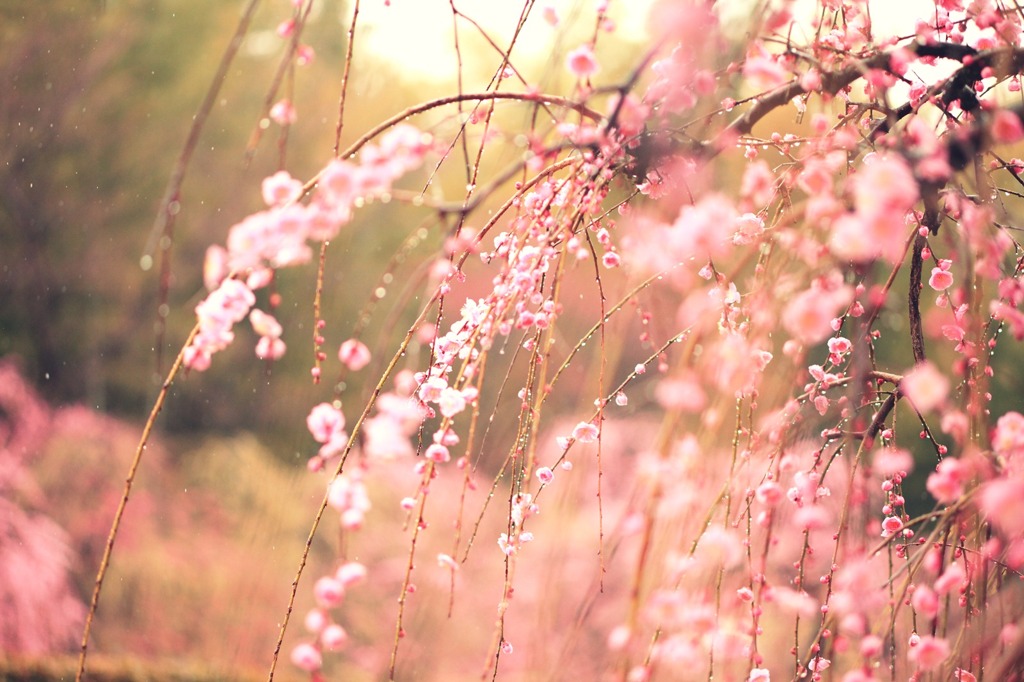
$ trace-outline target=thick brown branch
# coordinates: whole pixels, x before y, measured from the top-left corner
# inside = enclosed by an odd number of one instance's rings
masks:
[[[911,260],[909,289],[908,294],[908,310],[911,341],[913,354],[916,364],[926,360],[920,306],[920,296],[922,285],[923,259],[922,254],[927,240],[922,236],[918,235],[915,239]]]

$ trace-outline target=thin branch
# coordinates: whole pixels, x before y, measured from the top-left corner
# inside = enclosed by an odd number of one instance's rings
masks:
[[[82,682],[85,674],[88,643],[103,584],[110,562],[115,542],[142,456],[145,451],[156,420],[161,411],[168,392],[183,364],[185,351],[191,344],[200,329],[198,323],[192,330],[183,345],[162,386],[145,425],[126,478],[124,490],[110,529],[99,568],[97,573],[86,619],[80,648],[79,665],[75,678],[76,682]]]

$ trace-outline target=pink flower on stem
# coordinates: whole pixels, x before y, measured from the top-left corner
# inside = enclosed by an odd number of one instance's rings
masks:
[[[342,626],[333,623],[325,627],[320,634],[320,640],[324,647],[329,651],[336,652],[343,649],[349,638],[347,633]]]
[[[351,371],[358,371],[368,365],[371,359],[371,354],[368,348],[362,342],[357,339],[348,339],[340,345],[338,356],[340,361]]]
[[[1024,127],[1019,116],[1012,111],[1005,109],[1001,109],[993,115],[992,124],[992,137],[995,142],[1005,144],[1012,144],[1024,138]]]
[[[900,384],[900,389],[918,411],[923,413],[928,412],[939,406],[945,401],[950,387],[948,379],[928,360],[917,365],[905,374]]]
[[[940,606],[938,595],[930,588],[926,585],[918,585],[911,598],[911,604],[916,612],[928,618],[934,618],[938,613]]]
[[[536,475],[538,479],[541,483],[545,485],[550,484],[554,477],[552,470],[548,467],[541,467],[536,471]]]
[[[315,51],[310,45],[299,45],[296,50],[296,63],[300,66],[305,66],[311,63],[315,57]]]
[[[291,100],[283,99],[275,103],[271,108],[268,115],[271,120],[281,126],[288,126],[294,124],[297,119],[297,113],[295,108],[290,101]]]
[[[845,287],[830,290],[815,286],[795,296],[783,312],[782,324],[794,339],[805,345],[818,344],[833,333],[832,321],[840,310],[848,306],[852,299],[852,289]]]
[[[323,608],[334,608],[341,605],[345,592],[343,584],[335,578],[330,576],[326,576],[318,579],[314,585],[314,595],[319,606]]]
[[[952,273],[949,271],[952,264],[952,260],[944,259],[939,261],[938,267],[933,268],[929,280],[929,285],[937,291],[942,291],[952,286],[954,279]]]
[[[873,458],[872,467],[877,474],[884,478],[889,478],[898,474],[906,474],[912,471],[914,467],[914,461],[910,452],[906,449],[893,447],[885,447],[876,451]]]
[[[939,462],[935,471],[929,475],[926,484],[926,489],[939,503],[950,504],[956,501],[963,494],[963,486],[969,477],[968,469],[961,460],[948,457]]]
[[[291,652],[290,659],[293,665],[306,672],[314,672],[319,670],[322,666],[322,657],[320,652],[314,645],[307,643],[300,643]]]
[[[442,415],[447,418],[451,418],[465,410],[467,403],[465,396],[461,391],[451,387],[447,387],[442,390],[437,402]]]
[[[568,54],[566,64],[569,71],[578,78],[587,78],[597,73],[599,66],[591,46],[587,44],[583,44]]]
[[[758,54],[750,57],[744,62],[743,75],[754,90],[761,92],[779,87],[791,78],[790,72],[777,61],[767,54]]]
[[[276,338],[280,337],[283,331],[282,327],[275,317],[259,309],[255,308],[250,312],[249,319],[253,329],[259,336]]]
[[[304,625],[309,632],[316,634],[323,630],[329,622],[328,617],[325,611],[318,608],[314,608],[308,612],[304,620]]]
[[[335,575],[336,579],[340,581],[346,589],[365,580],[368,572],[365,566],[357,562],[347,562],[339,567]]]
[[[950,649],[948,642],[944,639],[930,636],[919,637],[918,643],[912,647],[909,653],[910,660],[916,663],[921,670],[929,670],[938,666],[949,657]]]
[[[264,179],[262,183],[262,196],[267,206],[280,206],[298,199],[301,195],[302,189],[302,182],[290,176],[288,172],[282,170]]]
[[[324,402],[314,407],[307,417],[307,427],[317,442],[326,443],[342,432],[345,426],[345,419],[343,413],[331,404]]]
[[[594,424],[587,422],[581,422],[573,429],[572,438],[578,442],[585,443],[595,442],[598,438],[599,432],[598,428]]]
[[[264,336],[259,339],[255,348],[256,357],[262,360],[278,360],[285,354],[287,346],[280,338],[268,336]]]
[[[208,291],[212,291],[216,289],[227,276],[230,272],[230,268],[228,264],[229,259],[229,255],[226,249],[219,245],[212,245],[207,249],[204,263],[203,274],[204,284]]]
[[[1008,459],[1017,458],[1024,454],[1024,415],[1012,410],[1000,417],[997,423],[992,436],[992,447],[996,454]]]
[[[903,523],[901,519],[895,516],[889,516],[884,519],[882,523],[882,537],[891,537],[903,528]]]
[[[451,458],[449,449],[445,446],[438,443],[434,443],[427,448],[424,454],[426,458],[432,461],[440,463],[449,462]]]

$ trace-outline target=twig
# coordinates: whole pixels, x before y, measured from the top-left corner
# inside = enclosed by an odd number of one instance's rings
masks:
[[[124,491],[114,517],[97,574],[84,627],[81,644],[78,670],[75,678],[76,682],[82,682],[85,674],[88,643],[95,614],[97,610],[102,586],[109,566],[113,548],[142,456],[146,449],[156,419],[162,409],[167,393],[183,364],[185,352],[201,328],[196,324],[185,341],[160,390],[144,428],[127,475]]]

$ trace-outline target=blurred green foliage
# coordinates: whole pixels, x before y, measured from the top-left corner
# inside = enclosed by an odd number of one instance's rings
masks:
[[[246,155],[246,145],[259,125],[269,84],[287,45],[273,30],[292,11],[288,2],[262,4],[207,121],[183,187],[172,252],[172,278],[162,368],[156,366],[159,264],[145,272],[140,266],[165,186],[194,116],[238,21],[244,3],[209,3],[204,0],[121,2],[70,3],[0,2],[0,183],[0,353],[19,355],[31,378],[52,402],[80,402],[120,415],[136,417],[146,414],[164,370],[193,322],[192,309],[201,297],[201,262],[207,245],[223,241],[231,224],[260,207],[259,181],[283,165],[296,177],[309,177],[331,156],[348,17],[340,0],[318,3],[302,38],[317,50],[313,64],[287,73],[277,98],[290,95],[299,105],[299,122],[290,130],[285,153],[276,124],[266,129],[253,155]],[[302,331],[311,329],[314,273],[308,269],[282,277],[284,304],[276,313],[296,334],[286,337],[291,350],[285,360],[264,372],[255,363],[247,328],[238,327],[239,342],[200,381],[180,381],[163,425],[177,431],[250,428],[293,433],[310,398],[291,399],[309,388],[312,342]],[[373,228],[343,238],[328,259],[324,316],[331,321],[329,344],[344,340],[387,259],[405,236],[376,206],[361,215]],[[389,87],[355,78],[350,87],[353,95],[373,94],[372,106],[349,107],[350,130],[359,131],[404,106],[405,91],[383,68],[373,70]],[[337,271],[338,249],[360,251],[352,270]]]

